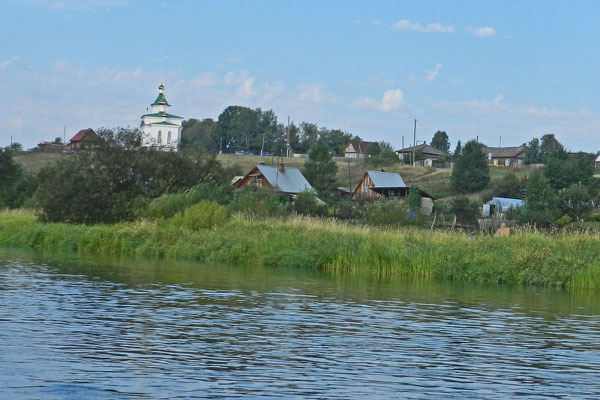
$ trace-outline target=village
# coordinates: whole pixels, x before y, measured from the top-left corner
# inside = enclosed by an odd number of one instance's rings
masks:
[[[415,120],[413,145],[395,151],[385,142],[365,141],[347,134],[348,140],[344,143],[342,138],[343,151],[338,156],[330,148],[319,162],[331,166],[307,177],[303,173],[306,163],[312,161],[309,153],[296,153],[290,143],[289,126],[280,128],[284,142],[278,156],[265,151],[265,133],[259,152],[231,147],[224,149],[221,141],[217,157],[224,164],[232,165],[237,174],[229,178],[232,189],[237,191],[250,187],[265,189],[283,196],[292,202],[303,192],[315,193],[315,201],[323,207],[332,206],[330,211],[319,211],[318,215],[339,217],[340,200],[346,208],[355,208],[357,204],[377,203],[381,199],[405,199],[412,196],[412,203],[419,205],[406,210],[410,220],[431,229],[443,227],[486,230],[503,228],[503,234],[509,232],[505,228],[527,220],[520,217],[527,207],[527,180],[530,175],[541,174],[545,170],[540,150],[530,148],[539,145],[539,139],[533,139],[531,143],[512,147],[487,147],[474,141],[480,155],[475,165],[461,166],[472,172],[479,168],[484,180],[478,187],[466,189],[470,183],[459,180],[479,179],[464,174],[457,179],[455,168],[463,150],[459,141],[454,153],[450,153],[448,135],[442,131],[437,131],[430,142],[416,140],[417,121]],[[170,113],[171,106],[165,97],[165,87],[161,82],[158,94],[148,113],[141,116],[138,146],[169,152],[179,151],[186,142],[186,122],[184,118]],[[566,218],[562,222],[575,222],[583,224],[586,217],[589,223],[595,221],[599,205],[593,179],[593,171],[600,171],[600,155],[580,153],[568,155],[552,134],[542,138],[542,146],[551,146],[543,157],[550,157],[550,151],[562,152],[562,164],[568,158],[587,164],[588,174],[582,178],[574,178],[573,184],[591,183],[589,196],[577,200],[577,214],[569,212],[569,206],[557,212]],[[16,156],[25,166],[51,163],[65,156],[94,151],[104,140],[91,128],[80,130],[67,141],[58,137],[53,141],[42,141],[31,151]],[[323,174],[329,174],[329,185],[315,187],[315,182],[323,178]],[[555,223],[556,218],[552,217],[534,221],[541,225]],[[555,188],[564,191],[568,188],[564,185]],[[572,205],[571,199],[562,201]]]

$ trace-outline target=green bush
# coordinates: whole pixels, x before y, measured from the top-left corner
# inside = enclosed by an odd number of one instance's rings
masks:
[[[230,185],[219,185],[211,183],[202,183],[184,191],[171,194],[165,194],[151,201],[147,208],[140,210],[138,216],[154,219],[169,218],[180,212],[186,208],[198,203],[203,200],[209,200],[224,205],[228,203],[233,197],[232,191]]]
[[[316,216],[324,216],[328,214],[328,209],[326,205],[321,201],[317,197],[316,192],[312,191],[303,191],[298,194],[293,202],[292,209],[299,214],[305,215]]]
[[[285,196],[278,194],[274,191],[253,186],[248,185],[241,190],[237,191],[229,205],[231,211],[259,217],[276,216],[284,216],[290,214],[289,206],[289,201]]]
[[[198,203],[187,208],[182,212],[175,215],[166,221],[167,225],[179,226],[194,231],[205,229],[210,229],[225,224],[230,218],[229,212],[226,208],[213,201],[202,200]]]

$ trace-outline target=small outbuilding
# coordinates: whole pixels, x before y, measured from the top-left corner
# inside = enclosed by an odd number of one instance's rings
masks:
[[[47,141],[41,141],[36,147],[36,151],[46,153],[63,153],[63,152],[66,148],[65,144],[60,143],[56,143]]]
[[[375,142],[369,142],[356,140],[352,140],[348,142],[348,143],[344,151],[344,158],[354,158],[361,159],[367,157],[369,153],[379,147],[379,144]]]
[[[272,189],[287,196],[293,197],[303,191],[312,190],[312,187],[303,175],[298,168],[285,167],[284,163],[280,163],[279,166],[268,166],[263,164],[259,164],[251,170],[242,178],[233,183],[234,189],[240,189],[248,185],[253,185],[259,187]]]
[[[520,199],[515,199],[498,197],[494,197],[493,199],[487,202],[483,205],[482,212],[482,217],[489,217],[498,214],[506,214],[510,208],[516,209],[522,207],[524,201]]]
[[[385,196],[405,197],[408,192],[408,187],[404,182],[402,178],[398,173],[387,172],[383,171],[367,171],[358,185],[354,190],[352,195],[352,199],[356,199],[360,197],[366,197],[376,199]]]

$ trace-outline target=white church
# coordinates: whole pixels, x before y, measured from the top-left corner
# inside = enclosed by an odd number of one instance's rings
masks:
[[[158,96],[155,101],[151,105],[152,109],[150,114],[146,114],[141,117],[142,145],[147,147],[154,146],[167,151],[177,151],[181,138],[182,125],[184,118],[174,115],[168,113],[170,107],[164,94],[164,85],[161,83]]]

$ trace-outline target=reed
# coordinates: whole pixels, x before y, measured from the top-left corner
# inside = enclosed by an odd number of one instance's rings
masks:
[[[212,262],[323,269],[332,271],[370,273],[382,275],[395,275],[423,279],[443,279],[478,282],[600,289],[600,234],[592,232],[570,233],[544,233],[533,230],[520,229],[514,235],[507,237],[482,236],[474,238],[464,233],[432,231],[415,228],[381,228],[358,226],[333,220],[305,217],[294,217],[275,219],[259,219],[238,214],[218,219],[218,223],[194,225],[192,229],[180,219],[135,222],[92,226],[39,222],[33,213],[22,211],[0,212],[0,246],[110,254],[132,254],[153,257],[176,258]]]

